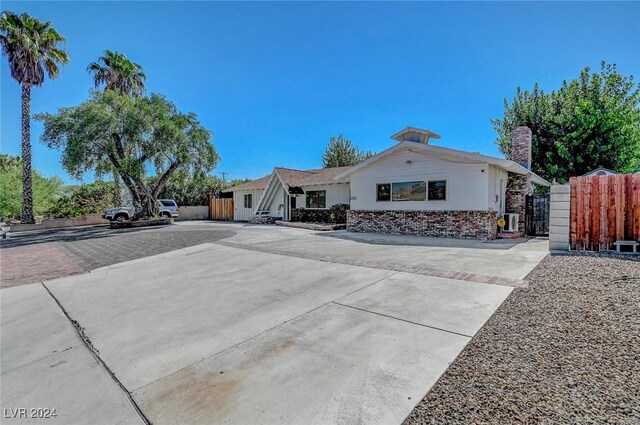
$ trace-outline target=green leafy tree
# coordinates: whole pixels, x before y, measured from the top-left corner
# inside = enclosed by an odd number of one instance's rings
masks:
[[[70,188],[67,193],[59,197],[47,212],[48,215],[57,218],[66,218],[70,217],[77,218],[81,218],[89,214],[101,213],[114,205],[113,183],[99,181],[94,183],[84,184]]]
[[[104,85],[104,90],[114,90],[123,95],[138,97],[144,95],[146,76],[143,71],[142,66],[129,60],[125,54],[109,50],[105,50],[104,55],[98,58],[99,61],[90,63],[87,68],[87,72],[92,73],[94,78],[94,83],[96,88]],[[123,205],[122,192],[120,185],[120,177],[115,169],[107,163],[105,167],[109,168],[113,175],[114,185],[114,205]]]
[[[351,141],[340,134],[338,137],[330,136],[329,143],[323,156],[323,168],[341,167],[354,165],[374,155],[374,153],[369,151],[365,152],[353,145]]]
[[[511,133],[516,127],[525,125],[531,128],[533,134],[532,153],[532,170],[548,180],[567,181],[570,176],[579,176],[600,166],[622,172],[634,172],[640,162],[640,85],[635,84],[632,76],[628,77],[618,74],[616,66],[602,62],[600,72],[592,72],[588,67],[583,69],[577,79],[563,83],[559,89],[547,94],[535,84],[532,91],[518,89],[512,102],[504,101],[504,118],[491,120],[498,135],[496,142],[501,152],[508,156],[511,149]]]
[[[22,180],[22,162],[21,158],[8,155],[0,155],[0,216],[4,218],[17,219],[20,217],[22,210],[22,193],[23,189]],[[64,191],[64,182],[57,176],[47,178],[42,176],[37,171],[32,170],[31,180],[34,197],[34,201],[33,208],[36,215],[46,215],[56,202],[59,197],[63,195]]]
[[[21,143],[23,196],[21,219],[22,223],[34,223],[31,153],[30,128],[30,114],[31,86],[42,86],[46,75],[53,80],[60,75],[60,66],[69,62],[69,56],[62,46],[65,40],[52,26],[50,22],[43,22],[26,14],[18,15],[12,12],[6,11],[0,15],[0,44],[4,53],[8,59],[11,75],[21,86],[21,123],[22,139]]]
[[[6,154],[0,154],[0,171],[7,171],[14,168],[19,168],[21,165],[21,159],[22,158]]]
[[[48,146],[62,151],[62,166],[71,175],[80,179],[86,171],[100,172],[107,160],[116,169],[131,194],[137,218],[154,216],[158,214],[157,197],[175,171],[183,171],[198,174],[205,174],[213,169],[220,159],[211,141],[212,133],[200,124],[195,113],[179,113],[174,104],[157,94],[138,98],[122,95],[115,91],[109,90],[104,92],[93,91],[89,99],[76,107],[60,108],[56,114],[45,113],[37,114],[36,118],[44,123],[42,142]],[[158,178],[150,185],[145,179],[148,169],[153,168]]]
[[[230,187],[249,181],[249,179],[236,179],[223,181],[220,177],[209,175],[196,175],[186,172],[178,172],[174,176],[164,187],[159,196],[160,199],[174,199],[180,206],[191,205],[207,205],[209,192],[215,196],[221,191]],[[152,177],[151,181],[156,180],[158,177]]]

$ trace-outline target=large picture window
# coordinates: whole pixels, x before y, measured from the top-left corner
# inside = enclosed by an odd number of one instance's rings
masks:
[[[397,182],[392,183],[391,199],[394,201],[426,201],[426,183],[423,181],[413,181],[411,182]]]
[[[428,181],[428,201],[446,201],[446,180],[437,180],[433,181]]]
[[[391,199],[391,184],[387,183],[383,184],[377,184],[377,191],[376,200],[379,202],[383,202],[392,200]]]
[[[306,208],[326,208],[326,190],[319,190],[317,191],[306,191]]]
[[[252,194],[245,194],[244,197],[244,208],[252,208]]]

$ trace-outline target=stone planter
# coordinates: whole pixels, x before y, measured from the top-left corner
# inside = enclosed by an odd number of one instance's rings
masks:
[[[164,225],[168,225],[173,223],[173,218],[158,218],[156,219],[151,219],[131,221],[126,221],[122,222],[112,221],[109,226],[113,229],[126,228],[134,228],[152,226]]]

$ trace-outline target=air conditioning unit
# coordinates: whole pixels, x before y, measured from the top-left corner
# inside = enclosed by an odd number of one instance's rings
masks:
[[[504,215],[505,223],[506,221],[503,231],[508,232],[517,232],[518,230],[518,224],[519,214],[509,213],[505,213]]]

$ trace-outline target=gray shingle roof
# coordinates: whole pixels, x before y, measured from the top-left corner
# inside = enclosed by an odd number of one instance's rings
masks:
[[[244,183],[227,189],[223,190],[223,192],[229,192],[243,190],[255,190],[264,189],[268,183],[272,175],[266,175],[264,177]]]
[[[277,167],[273,170],[278,174],[285,184],[292,186],[303,186],[329,184],[338,182],[333,178],[351,167],[340,167],[326,168],[307,170],[298,170],[281,167]],[[244,190],[250,190],[265,189],[272,175],[270,175],[227,189],[224,192]]]

